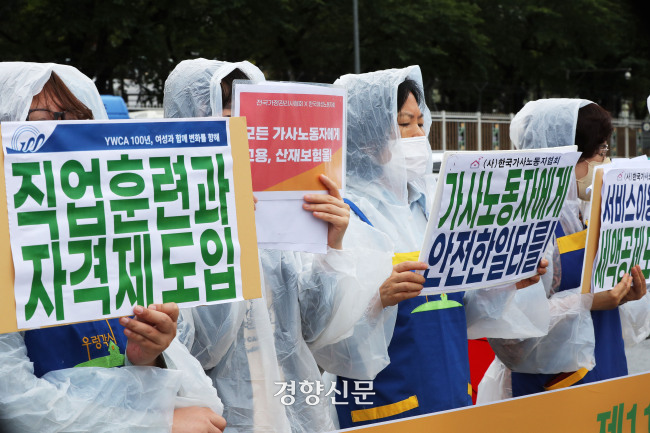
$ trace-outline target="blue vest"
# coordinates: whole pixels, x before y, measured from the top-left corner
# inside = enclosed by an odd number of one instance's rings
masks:
[[[111,367],[124,365],[125,353],[127,338],[123,333],[124,327],[119,324],[119,319],[116,318],[26,331],[24,335],[24,339],[28,355],[34,366],[34,374],[39,378],[49,372],[67,368],[88,366]]]
[[[337,387],[339,394],[336,398],[336,407],[341,428],[354,427],[472,405],[465,311],[463,306],[452,308],[411,313],[415,308],[427,302],[424,297],[420,296],[400,302],[393,336],[388,349],[390,364],[380,372],[372,383],[372,389],[365,391],[368,381],[360,381],[339,377]],[[448,300],[463,303],[463,292],[448,294]],[[429,301],[440,300],[440,295],[427,296]]]
[[[343,401],[347,404],[336,405],[341,429],[472,405],[471,395],[465,312],[463,307],[411,313],[418,306],[426,302],[422,296],[399,302],[397,319],[393,337],[388,349],[390,364],[380,372],[372,383],[372,394],[364,400],[359,398],[357,381],[339,377],[337,388],[342,394],[347,390],[347,396],[337,397],[337,401]],[[462,303],[464,293],[450,293],[448,299]],[[377,413],[357,412],[357,419],[366,419],[353,422],[353,412],[372,408]],[[432,300],[441,298],[437,295],[427,297]],[[358,403],[371,402],[371,405]]]
[[[596,366],[575,384],[584,384],[627,375],[627,363],[624,348],[624,342],[622,336],[622,330],[618,308],[612,310],[596,311],[591,311],[595,336],[595,354]],[[561,254],[561,274],[560,291],[580,287],[584,255],[584,245],[583,248]],[[557,375],[549,374],[528,374],[512,372],[512,389],[514,397],[543,392],[545,384],[552,380]],[[556,238],[561,238],[566,236],[558,223],[556,230]]]

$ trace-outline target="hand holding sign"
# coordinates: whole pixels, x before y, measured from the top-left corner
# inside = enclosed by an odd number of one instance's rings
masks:
[[[526,279],[520,281],[516,283],[516,289],[522,289],[528,287],[540,281],[541,276],[547,272],[547,268],[549,264],[548,260],[544,259],[541,259],[538,265],[537,270],[537,274],[533,276]]]
[[[596,169],[594,176],[591,208],[582,277],[582,293],[590,291],[596,293],[603,291],[610,292],[609,288],[616,284],[623,272],[629,272],[633,286],[621,299],[622,303],[643,297],[646,285],[650,278],[649,260],[650,256],[650,238],[648,228],[650,217],[648,195],[650,188],[650,167],[645,156],[640,159],[629,160],[621,159]],[[610,302],[606,306],[611,306],[613,300],[604,295]],[[597,306],[598,295],[593,302]]]
[[[176,334],[176,329],[179,312],[178,304],[173,303],[153,304],[146,309],[140,306],[134,306],[135,319],[124,317],[120,319],[120,323],[125,327],[124,333],[128,339],[126,354],[130,362],[135,365],[146,365],[155,366],[156,358],[170,345]]]
[[[599,292],[594,295],[593,303],[591,309],[592,311],[601,310],[610,310],[619,306],[624,300],[630,290],[633,279],[631,275],[627,273],[625,273],[620,281],[613,289]]]
[[[328,223],[328,247],[336,249],[342,249],[342,241],[349,222],[350,208],[342,199],[337,185],[329,178],[325,175],[321,174],[319,178],[323,184],[328,189],[329,194],[309,194],[304,196],[304,200],[308,203],[303,204],[304,209],[312,212],[313,216]]]
[[[402,301],[418,296],[423,288],[425,278],[421,275],[412,271],[422,271],[427,269],[427,264],[422,262],[406,261],[394,265],[391,276],[382,284],[379,290],[381,301],[383,307],[393,306]]]
[[[641,268],[638,264],[631,269],[632,283],[630,290],[627,294],[623,300],[619,305],[625,302],[638,300],[644,297],[647,290],[645,277]]]

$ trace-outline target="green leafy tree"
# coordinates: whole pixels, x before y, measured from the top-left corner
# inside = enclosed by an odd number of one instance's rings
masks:
[[[650,28],[645,23],[650,7],[634,0],[544,0],[419,0],[407,3],[394,0],[359,0],[359,17],[362,72],[418,64],[422,67],[428,101],[434,110],[515,112],[529,99],[554,96],[589,98],[617,113],[623,100],[632,101],[636,116],[646,116],[645,99],[650,88]],[[180,2],[169,0],[57,0],[4,0],[0,5],[0,59],[72,64],[94,79],[101,93],[113,93],[115,82],[122,93],[127,79],[139,85],[142,100],[161,103],[165,78],[181,60],[198,57],[215,58],[232,61],[249,60],[262,68],[268,79],[322,82],[330,83],[343,74],[353,72],[353,39],[352,0],[187,0]],[[629,68],[632,77],[626,81],[624,74]]]

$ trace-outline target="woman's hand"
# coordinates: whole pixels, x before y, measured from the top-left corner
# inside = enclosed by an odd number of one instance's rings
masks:
[[[390,277],[386,279],[379,289],[380,298],[383,307],[392,306],[404,300],[413,298],[419,294],[423,288],[425,280],[424,276],[410,271],[417,270],[426,270],[428,265],[422,262],[407,261],[394,265],[392,273]]]
[[[120,318],[120,324],[125,327],[124,332],[128,339],[126,355],[130,362],[135,365],[144,365],[155,366],[157,358],[170,345],[176,334],[177,321],[179,313],[179,308],[176,303],[167,303],[163,304],[152,304],[147,309],[137,305],[134,308],[135,319],[124,317]]]
[[[312,212],[313,216],[328,223],[328,247],[336,249],[342,249],[342,241],[349,222],[350,214],[350,208],[342,199],[337,186],[334,182],[322,173],[319,178],[330,194],[308,194],[304,196],[305,204],[302,205],[304,209]]]
[[[642,298],[647,293],[646,284],[646,280],[644,276],[640,266],[636,265],[631,269],[632,283],[630,290],[619,304],[620,305],[624,304],[625,302],[638,300]]]
[[[173,418],[172,433],[222,433],[226,426],[226,420],[221,416],[217,414],[209,408],[194,406],[175,409]]]
[[[538,265],[537,274],[529,278],[520,281],[516,283],[516,289],[522,289],[528,287],[540,281],[541,276],[547,272],[547,268],[549,264],[548,260],[544,259],[541,259]]]
[[[593,298],[592,311],[599,310],[610,310],[618,307],[620,304],[625,302],[624,300],[631,288],[633,277],[627,273],[626,273],[618,284],[613,289],[596,293]]]

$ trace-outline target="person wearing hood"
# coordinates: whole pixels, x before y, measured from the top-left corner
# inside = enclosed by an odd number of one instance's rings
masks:
[[[512,371],[512,396],[520,396],[577,384],[582,384],[627,375],[627,368],[619,307],[629,301],[647,299],[645,279],[638,264],[632,268],[613,289],[595,294],[580,294],[580,287],[586,237],[586,225],[584,209],[588,207],[594,167],[606,162],[607,145],[613,130],[610,114],[597,104],[587,100],[558,98],[533,101],[526,104],[512,120],[510,130],[511,140],[518,149],[537,149],[576,145],[582,154],[576,165],[574,184],[570,189],[555,234],[556,240],[552,263],[552,280],[546,281],[545,287],[552,310],[551,325],[547,336],[528,340],[489,340],[497,356],[494,369],[502,362]],[[643,317],[648,318],[647,307]]]
[[[322,177],[330,195],[315,194],[309,205],[326,201],[335,207],[334,211],[323,208],[324,214],[345,209],[345,224],[330,224],[328,232],[328,252],[323,255],[264,249],[259,250],[263,284],[263,299],[197,308],[181,311],[181,332],[187,345],[207,371],[224,402],[229,432],[272,431],[314,432],[335,430],[329,411],[327,388],[315,399],[307,400],[311,393],[298,382],[309,383],[314,389],[322,383],[318,364],[361,378],[371,377],[388,363],[383,323],[384,315],[370,307],[378,285],[390,273],[390,255],[380,249],[341,249],[341,239],[358,230],[367,231],[365,224],[347,227],[349,212],[338,195],[338,190],[332,182]],[[233,63],[202,59],[182,61],[172,72],[165,83],[165,117],[229,116],[233,79],[241,78],[256,82],[264,81],[263,72],[248,62]],[[358,351],[347,348],[354,325],[364,337],[363,343],[368,350]],[[292,404],[284,406],[281,402],[292,400]]]
[[[537,277],[518,283],[519,287],[534,285],[525,291],[527,302],[515,302],[515,285],[447,295],[447,308],[414,313],[413,309],[428,301],[418,296],[423,287],[424,277],[411,271],[427,269],[427,264],[416,261],[423,242],[435,184],[432,172],[432,152],[427,138],[431,124],[431,115],[424,101],[421,72],[417,65],[402,69],[394,69],[357,75],[344,75],[334,83],[348,89],[347,200],[356,216],[392,240],[391,252],[395,252],[393,274],[380,285],[381,305],[386,313],[396,310],[397,318],[389,348],[390,364],[373,380],[370,394],[363,400],[349,393],[359,387],[359,382],[339,375],[337,389],[348,391],[347,400],[336,408],[340,426],[346,428],[472,405],[467,341],[468,337],[509,336],[513,338],[544,335],[548,322],[548,310],[533,308],[544,296]],[[439,294],[428,298],[442,300]],[[544,273],[544,264],[538,271]]]
[[[223,409],[218,397],[198,363],[175,338],[178,306],[173,303],[134,308],[135,318],[109,319],[0,335],[0,416],[8,428],[23,432],[86,431],[130,431],[217,432],[225,428],[225,420],[219,415]],[[92,81],[72,66],[15,62],[0,63],[0,121],[77,120],[108,119],[101,99]],[[81,342],[97,335],[110,335],[110,344],[85,348]],[[118,359],[108,367],[128,366],[121,368],[99,368],[92,360],[109,355],[111,360]]]

